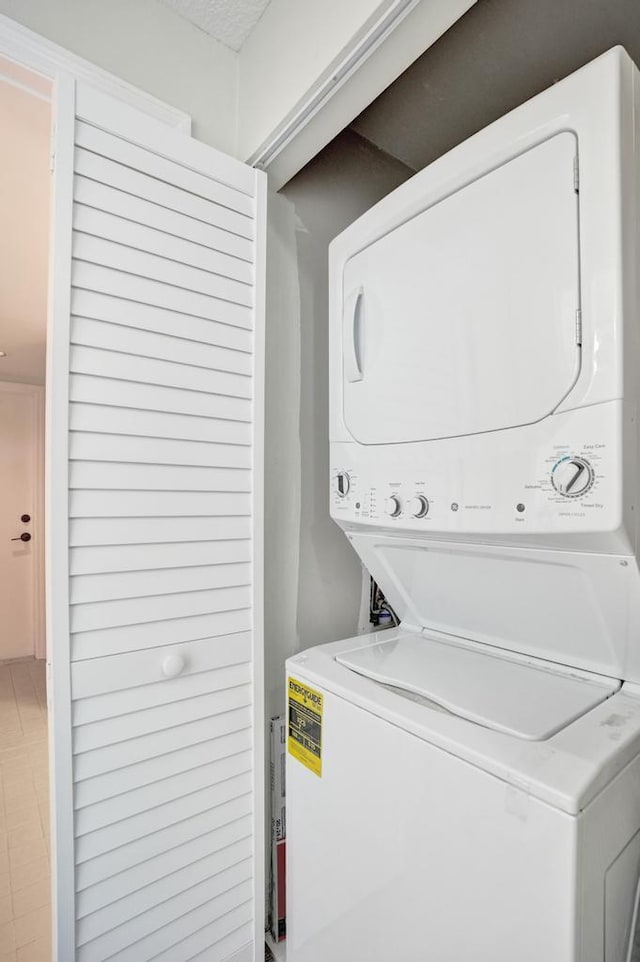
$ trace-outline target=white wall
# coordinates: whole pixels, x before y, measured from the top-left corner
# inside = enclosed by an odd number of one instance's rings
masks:
[[[290,114],[330,77],[333,69],[399,0],[321,0],[272,0],[238,55],[158,0],[0,0],[0,12],[65,48],[193,117],[193,136],[228,153],[246,160],[286,121]],[[421,0],[399,26],[331,100],[278,159],[273,171],[281,185],[346,125],[477,0]]]
[[[413,173],[354,134],[346,130],[279,193],[270,197],[267,274],[266,399],[266,447],[265,616],[267,708],[273,714],[284,710],[284,661],[289,655],[308,647],[357,633],[361,586],[361,565],[353,549],[329,515],[328,350],[328,243],[355,219]]]
[[[478,3],[432,47],[426,51],[356,120],[355,129],[371,141],[418,170],[519,105],[614,46],[621,43],[636,63],[640,64],[640,3],[636,0],[537,0],[531,4],[518,0],[494,0]]]
[[[0,58],[0,72],[13,76],[13,82],[0,81],[0,125],[3,141],[0,169],[0,208],[2,229],[0,233],[0,262],[3,266],[0,302],[0,348],[8,356],[0,358],[0,380],[44,383],[45,363],[49,238],[50,150],[51,106],[48,100],[33,96],[18,84],[36,84],[43,97],[48,96],[50,84],[24,70],[15,70],[13,65]]]
[[[235,156],[237,144],[237,55],[157,0],[0,0],[0,13],[8,16],[52,41],[192,116],[194,137]]]
[[[277,714],[282,708],[284,660],[298,647],[297,622],[301,490],[300,389],[300,296],[296,244],[296,217],[294,205],[280,194],[270,193],[268,200],[266,339],[265,348],[266,379],[265,388],[265,604],[265,677],[267,718]]]

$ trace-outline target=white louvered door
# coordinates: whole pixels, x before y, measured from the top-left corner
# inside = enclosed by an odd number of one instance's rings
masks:
[[[54,817],[55,958],[60,962],[185,962],[193,960],[248,962],[262,957],[263,908],[262,537],[262,401],[265,180],[262,174],[64,76],[57,83],[51,321],[48,376],[48,601]]]

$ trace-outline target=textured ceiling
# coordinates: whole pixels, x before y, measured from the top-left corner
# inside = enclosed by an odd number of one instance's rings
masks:
[[[197,26],[233,50],[239,51],[271,0],[161,0]]]

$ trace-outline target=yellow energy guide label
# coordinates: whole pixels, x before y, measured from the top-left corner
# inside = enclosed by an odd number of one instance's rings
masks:
[[[288,683],[288,753],[321,778],[322,772],[322,739],[323,695],[317,691],[289,676]]]

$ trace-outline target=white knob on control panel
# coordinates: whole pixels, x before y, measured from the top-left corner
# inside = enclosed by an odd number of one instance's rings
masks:
[[[407,506],[407,510],[410,515],[415,518],[422,518],[426,516],[429,510],[429,500],[423,495],[415,495],[409,502]]]
[[[401,508],[401,504],[399,498],[396,496],[391,496],[386,498],[384,504],[384,509],[386,514],[391,517],[396,517],[400,514]]]
[[[586,459],[579,457],[567,457],[558,462],[553,469],[551,481],[556,491],[564,497],[576,498],[586,493],[592,485],[594,478],[593,468]]]

